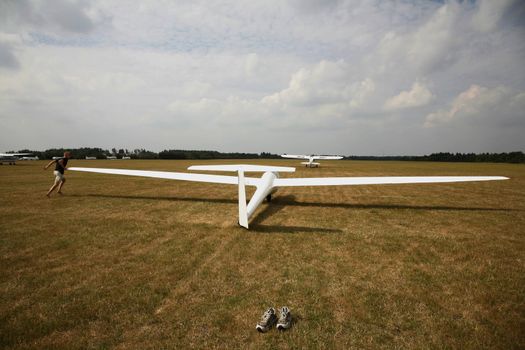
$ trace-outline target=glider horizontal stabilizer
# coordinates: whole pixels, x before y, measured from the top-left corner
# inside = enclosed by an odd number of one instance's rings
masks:
[[[196,165],[188,167],[188,170],[209,171],[232,171],[255,172],[295,172],[295,167],[270,166],[253,165],[237,164],[233,164],[231,165]]]

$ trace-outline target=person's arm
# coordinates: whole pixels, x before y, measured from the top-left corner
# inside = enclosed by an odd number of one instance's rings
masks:
[[[47,164],[44,168],[45,171],[49,166],[50,166],[56,162],[56,160],[53,160]]]

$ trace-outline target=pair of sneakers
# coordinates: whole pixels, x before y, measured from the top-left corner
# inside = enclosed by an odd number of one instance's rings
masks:
[[[267,332],[276,322],[277,324],[276,328],[279,330],[285,330],[291,327],[292,317],[289,308],[284,305],[280,310],[280,315],[278,319],[274,308],[270,307],[262,316],[261,319],[256,326],[256,330],[262,333]]]

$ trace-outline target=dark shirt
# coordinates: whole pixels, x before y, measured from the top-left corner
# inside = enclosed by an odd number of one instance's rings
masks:
[[[63,157],[58,159],[57,158],[56,163],[55,170],[61,172],[59,173],[64,174],[65,167],[67,166],[68,158]],[[62,161],[63,165],[59,163]]]

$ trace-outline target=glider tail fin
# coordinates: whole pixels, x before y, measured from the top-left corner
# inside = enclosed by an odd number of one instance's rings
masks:
[[[248,229],[248,219],[246,199],[245,185],[244,172],[242,169],[238,169],[238,194],[239,216],[239,225]]]

